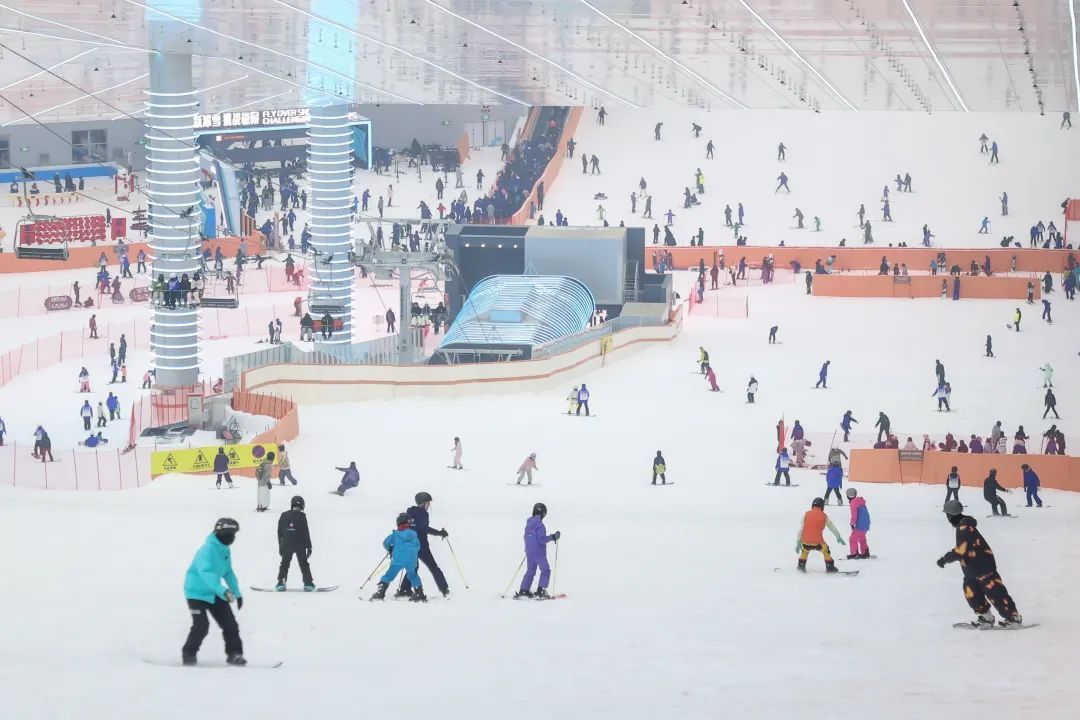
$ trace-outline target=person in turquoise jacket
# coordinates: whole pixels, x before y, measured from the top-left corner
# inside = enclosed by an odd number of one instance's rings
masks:
[[[417,570],[420,542],[416,533],[411,527],[411,521],[407,513],[399,513],[396,521],[397,529],[389,534],[383,541],[383,546],[391,558],[390,566],[379,582],[377,590],[371,600],[382,600],[390,583],[404,570],[413,590],[410,602],[427,602]]]
[[[192,619],[192,625],[187,639],[182,649],[182,661],[184,665],[195,665],[198,651],[209,630],[208,614],[212,616],[222,631],[225,646],[226,662],[231,665],[246,665],[238,626],[230,605],[235,600],[238,611],[244,604],[236,576],[232,569],[230,548],[239,530],[238,522],[230,518],[221,518],[216,523],[213,531],[196,553],[186,573],[184,584],[184,593]]]

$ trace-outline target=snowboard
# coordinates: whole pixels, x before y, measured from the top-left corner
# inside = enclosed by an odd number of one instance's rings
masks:
[[[850,561],[856,561],[870,559],[878,559],[878,556],[874,555],[869,555],[868,557],[862,558],[864,557],[854,558],[845,558],[845,560]]]
[[[995,515],[985,516],[988,518],[1014,518],[1018,517],[1017,515],[1009,514],[1006,514],[1002,515]]]
[[[852,571],[844,571],[840,570],[835,573],[821,573],[815,572],[806,574],[823,575],[854,576],[858,575],[860,571],[856,570]],[[790,570],[790,568],[774,568],[774,572],[784,572]],[[792,571],[798,572],[796,569]]]
[[[302,588],[287,588],[284,590],[278,590],[273,587],[265,587],[249,586],[252,591],[261,592],[330,592],[339,588],[339,586],[336,585],[332,586],[317,587],[312,591],[307,591]]]
[[[506,483],[510,486],[525,487],[541,487],[541,484],[537,483],[519,483],[513,482],[515,483]]]
[[[650,486],[662,486],[671,485],[675,484],[674,481],[665,481],[667,482],[655,483],[650,482]]]
[[[960,622],[952,624],[955,629],[962,629],[984,631],[1005,631],[1022,630],[1037,627],[1041,624],[1037,623],[1014,625],[1002,625],[996,624],[992,626],[986,625],[976,625],[971,622]]]
[[[565,415],[573,417],[597,417],[597,415],[590,414],[588,415],[579,415],[575,413],[565,413]]]
[[[799,483],[789,484],[779,484],[768,482],[764,485],[772,487],[799,487]]]
[[[464,470],[464,468],[462,467],[446,466],[447,469]]]
[[[195,666],[185,666],[180,659],[167,660],[148,658],[143,658],[141,661],[147,664],[165,667],[174,667],[187,669],[210,668],[249,668],[272,669],[280,668],[283,664],[283,661],[261,662],[255,662],[249,661],[245,666],[235,666],[227,664],[224,660],[200,660]]]

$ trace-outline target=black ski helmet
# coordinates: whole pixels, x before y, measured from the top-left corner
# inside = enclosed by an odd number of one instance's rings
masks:
[[[547,512],[547,508],[545,504],[539,502],[534,505],[532,513],[533,517],[538,515],[542,518],[546,516]]]
[[[812,502],[812,508],[823,508],[825,504],[823,498],[815,498]]]
[[[415,495],[415,503],[417,506],[421,506],[425,503],[432,502],[432,497],[429,493],[421,491]]]
[[[235,520],[231,518],[221,518],[215,523],[214,530],[215,537],[223,544],[227,546],[232,544],[239,529],[239,523]]]
[[[963,506],[957,499],[951,499],[944,502],[943,510],[946,515],[953,516],[958,516],[962,514],[963,510]]]
[[[290,505],[291,509],[298,509],[302,511],[305,509],[305,502],[302,496],[297,495],[292,497]]]
[[[396,520],[396,525],[399,527],[403,525],[411,525],[411,520],[409,516],[405,513],[399,513]]]

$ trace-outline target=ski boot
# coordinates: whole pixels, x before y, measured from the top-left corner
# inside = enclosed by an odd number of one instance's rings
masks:
[[[397,591],[394,593],[393,597],[395,600],[402,599],[411,599],[412,594],[409,590],[399,587]]]
[[[990,611],[986,611],[977,615],[976,619],[970,624],[980,629],[991,629],[995,624],[995,620],[994,616]]]
[[[386,592],[388,586],[387,583],[380,582],[375,593],[374,593],[370,599],[373,601],[376,600],[384,600]]]
[[[441,593],[444,599],[448,599],[450,594],[450,592],[448,588],[446,589],[441,590]]]
[[[313,583],[305,583],[303,587],[304,592],[314,592],[316,589],[316,585]]]
[[[539,600],[545,600],[550,599],[550,596],[545,588],[541,587],[537,591],[534,596],[534,599]]]
[[[839,572],[838,567],[837,569],[834,562],[831,561],[826,563],[826,573],[835,573]]]
[[[226,662],[228,665],[239,666],[245,666],[247,663],[246,659],[244,658],[242,654],[234,654],[227,657]]]
[[[528,590],[519,590],[513,595],[513,599],[532,598],[533,594]]]
[[[846,558],[847,560],[851,560],[860,559],[862,556],[852,553],[854,554],[848,554]]]
[[[870,557],[870,553],[868,549],[866,552],[861,554],[857,556],[859,560],[860,559],[869,559]]]
[[[1016,613],[1012,616],[1001,620],[1000,619],[999,624],[1004,627],[1013,626],[1017,626],[1022,625],[1022,617],[1020,613]]]
[[[190,656],[186,655],[182,657],[182,666],[194,666],[197,664],[197,660],[196,656],[192,655]]]
[[[427,598],[422,588],[417,586],[414,590],[410,599],[411,602],[420,603],[427,603]]]
[[[275,591],[280,592],[284,592],[286,589],[286,585],[283,581],[279,581],[275,586]]]

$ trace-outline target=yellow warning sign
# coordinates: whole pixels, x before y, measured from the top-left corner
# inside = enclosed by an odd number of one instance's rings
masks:
[[[196,447],[152,452],[151,457],[151,474],[155,476],[168,473],[199,473],[212,472],[215,458],[219,447]],[[225,451],[230,469],[256,468],[268,452],[276,450],[276,445],[272,443],[227,445]]]

